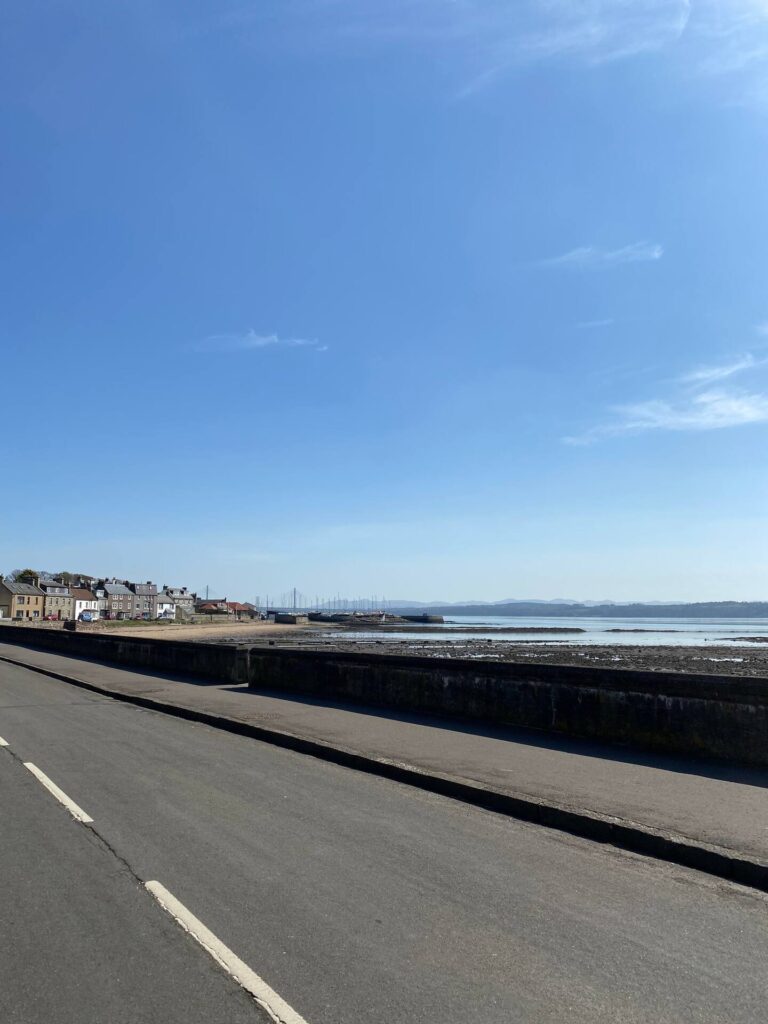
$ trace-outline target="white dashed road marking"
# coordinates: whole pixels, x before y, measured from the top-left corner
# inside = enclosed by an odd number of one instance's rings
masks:
[[[212,957],[236,981],[253,996],[257,1003],[264,1008],[272,1020],[280,1024],[308,1024],[305,1020],[296,1012],[254,972],[197,919],[194,915],[157,881],[147,881],[145,886],[158,902]]]
[[[83,823],[90,823],[94,820],[88,815],[57,786],[38,768],[32,762],[24,762],[24,765],[52,795],[66,807],[75,819]]]

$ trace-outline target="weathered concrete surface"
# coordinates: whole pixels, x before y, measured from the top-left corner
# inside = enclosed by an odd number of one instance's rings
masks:
[[[353,705],[249,690],[229,685],[201,685],[3,644],[0,657],[78,680],[103,692],[206,720],[245,731],[252,728],[275,737],[316,745],[332,752],[347,752],[383,766],[405,766],[426,780],[437,779],[571,813],[678,837],[703,848],[715,847],[768,865],[768,770],[654,754],[641,754],[609,745],[511,728],[489,727]],[[71,687],[62,686],[62,701],[71,701]]]
[[[252,648],[248,656],[248,679],[253,686],[288,692],[357,701],[370,705],[532,728],[672,753],[720,758],[762,765],[768,765],[768,680],[669,673],[658,673],[548,665],[532,665],[399,656]]]

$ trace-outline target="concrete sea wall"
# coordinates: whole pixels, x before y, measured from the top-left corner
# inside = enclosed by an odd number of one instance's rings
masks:
[[[214,684],[223,682],[246,683],[247,650],[234,646],[149,638],[135,638],[83,632],[0,624],[0,643],[15,644],[122,666],[176,674],[204,677]]]
[[[401,710],[428,713],[499,724],[508,724],[678,754],[689,754],[762,765],[768,764],[768,679],[762,679],[529,664],[498,663],[469,660],[251,648],[248,657],[248,677],[252,687],[345,700]]]
[[[268,690],[496,724],[508,724],[677,754],[702,756],[768,766],[768,679],[742,679],[731,676],[699,675],[387,655],[379,655],[210,644],[80,633],[0,625],[0,642],[28,646],[109,663],[174,674],[198,676],[214,683],[223,681]]]

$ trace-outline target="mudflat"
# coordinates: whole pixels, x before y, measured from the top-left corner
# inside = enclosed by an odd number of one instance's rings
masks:
[[[470,659],[524,663],[585,666],[652,671],[667,671],[768,678],[768,644],[761,638],[736,638],[732,641],[700,645],[593,644],[575,643],[567,640],[517,641],[507,637],[492,640],[483,638],[452,638],[445,629],[438,638],[432,630],[424,630],[424,637],[401,639],[382,630],[376,639],[363,639],[341,626],[318,626],[314,623],[278,625],[272,622],[228,622],[219,623],[181,624],[115,624],[107,627],[110,635],[206,642],[255,644],[271,642],[280,647],[336,651]],[[102,625],[92,632],[108,631]]]
[[[690,646],[676,645],[581,644],[568,642],[518,642],[507,639],[491,640],[468,640],[430,639],[406,640],[383,637],[379,640],[356,640],[353,635],[342,633],[330,636],[314,635],[310,632],[302,635],[284,635],[275,641],[275,646],[292,648],[464,659],[579,666],[594,666],[606,668],[667,672],[758,677],[768,677],[768,645],[749,642]]]

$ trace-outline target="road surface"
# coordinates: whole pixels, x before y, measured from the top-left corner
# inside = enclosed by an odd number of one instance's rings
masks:
[[[117,702],[4,663],[0,674],[0,784],[0,893],[0,1020],[28,1024],[153,1024],[223,1024],[267,1020],[263,1010],[158,905],[142,883],[156,879],[309,1024],[509,1024],[513,1022],[760,1022],[768,1002],[768,901],[756,893],[693,872],[525,824],[275,747]],[[32,763],[94,821],[82,824],[45,789],[24,763]]]

